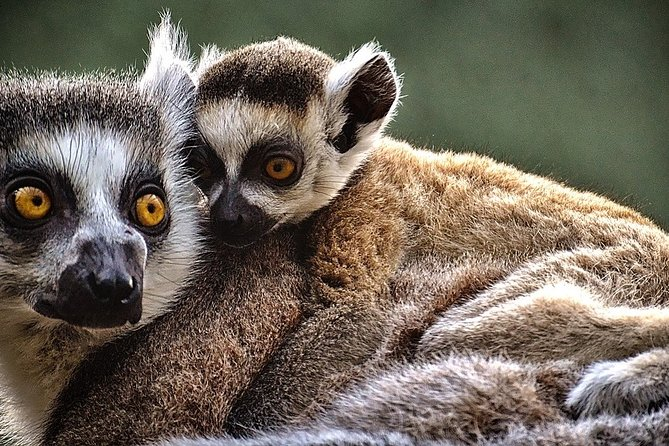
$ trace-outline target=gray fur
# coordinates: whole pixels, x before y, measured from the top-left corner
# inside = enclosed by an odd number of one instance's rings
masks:
[[[292,432],[280,432],[263,434],[245,439],[224,438],[199,439],[177,438],[158,443],[157,446],[271,446],[275,445],[292,446],[301,446],[305,445],[316,446],[412,446],[417,443],[408,436],[397,433],[368,433],[337,429],[329,429],[325,428],[320,430],[299,430]]]
[[[155,56],[149,59],[150,68],[143,75],[100,73],[70,76],[53,73],[28,74],[12,71],[0,75],[0,276],[0,320],[3,328],[0,340],[2,403],[0,410],[0,434],[16,437],[20,444],[30,444],[39,434],[44,411],[87,351],[117,335],[124,328],[97,330],[68,324],[62,320],[44,317],[36,311],[38,304],[52,302],[68,290],[60,289],[60,277],[83,255],[90,256],[90,263],[134,261],[141,267],[143,323],[161,313],[173,300],[172,295],[177,283],[185,277],[199,245],[197,193],[185,168],[183,148],[196,133],[193,122],[194,87],[183,68],[165,53],[157,67]],[[50,189],[53,213],[41,225],[27,230],[11,216],[12,180],[26,176],[37,177]],[[149,236],[131,222],[136,191],[149,181],[163,190],[168,208],[168,226],[159,234]],[[85,247],[98,240],[125,245],[125,257],[109,259],[106,252],[91,250],[83,254]],[[162,44],[154,37],[152,44],[154,49]],[[166,30],[172,26],[165,22],[161,29]]]
[[[382,383],[372,381],[341,397],[317,424],[252,434],[248,438],[194,439],[190,440],[174,439],[160,444],[179,446],[256,446],[274,444],[287,444],[298,446],[330,444],[335,446],[352,444],[415,445],[469,445],[492,446],[529,445],[544,446],[568,446],[572,445],[613,446],[665,445],[669,440],[669,406],[654,412],[631,415],[604,415],[573,420],[556,408],[557,397],[545,391],[559,387],[561,395],[578,375],[579,368],[567,362],[560,362],[545,366],[534,366],[502,360],[451,356],[442,362],[402,368],[378,378]],[[456,373],[447,380],[440,379],[451,373]],[[551,380],[558,376],[559,386]],[[413,373],[415,378],[406,381]]]
[[[669,352],[665,349],[654,349],[621,361],[606,361],[592,364],[578,383],[570,392],[566,403],[574,413],[584,417],[602,414],[621,415],[633,413],[643,413],[667,405],[669,401]]]
[[[475,155],[435,154],[419,151],[391,139],[377,140],[386,117],[360,132],[375,152],[355,177],[349,177],[363,157],[353,157],[316,207],[287,193],[279,199],[258,189],[245,198],[254,205],[271,211],[270,204],[297,204],[301,212],[277,223],[298,222],[302,224],[270,236],[240,254],[221,251],[203,260],[205,270],[192,278],[209,282],[194,296],[187,286],[182,293],[190,302],[113,346],[105,346],[81,369],[54,409],[46,444],[76,442],[128,444],[179,435],[217,435],[236,430],[244,434],[294,426],[287,439],[322,442],[318,432],[349,442],[356,436],[395,433],[403,440],[464,442],[505,441],[505,433],[521,422],[524,428],[553,442],[570,424],[563,404],[567,391],[576,384],[582,366],[599,359],[619,359],[669,343],[668,310],[651,307],[665,304],[669,295],[669,237],[640,214],[591,194],[579,192]],[[277,128],[300,141],[291,148],[323,150],[327,156],[336,145],[325,139],[344,127],[345,115],[338,105],[334,120],[321,120],[332,104],[316,93],[302,114],[302,102],[273,97],[263,102],[245,92],[238,98],[228,92],[201,96],[198,113],[199,124],[225,170],[212,179],[219,184],[208,191],[212,203],[228,196],[230,182],[238,181],[251,149],[274,140]],[[323,97],[337,98],[346,92],[355,68],[326,81]],[[448,355],[471,352],[512,358],[508,360]],[[316,288],[308,262],[325,269]],[[567,371],[557,372],[548,360],[567,358]],[[290,237],[305,233],[316,255]],[[406,265],[423,266],[422,272],[400,277]],[[330,206],[308,220],[302,220],[339,193]],[[108,395],[137,395],[137,401],[110,399]],[[313,166],[328,175],[333,169],[317,162]],[[441,259],[435,272],[430,261]]]
[[[570,362],[560,362],[542,366],[465,356],[452,356],[433,363],[399,368],[365,384],[344,395],[314,424],[269,432],[251,433],[246,439],[190,440],[173,439],[161,445],[252,446],[269,444],[314,445],[382,444],[387,445],[538,445],[552,446],[565,445],[609,445],[613,446],[664,445],[669,441],[669,408],[665,407],[655,412],[630,415],[608,415],[572,420],[555,405],[579,374],[579,367]],[[550,393],[559,388],[558,394]]]

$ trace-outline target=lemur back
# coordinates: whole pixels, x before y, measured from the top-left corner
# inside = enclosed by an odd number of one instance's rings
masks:
[[[71,76],[52,73],[30,74],[13,71],[0,74],[0,294],[2,332],[0,336],[0,435],[19,444],[31,444],[39,435],[45,411],[86,352],[139,322],[143,323],[164,311],[172,303],[175,284],[185,277],[198,245],[198,194],[186,169],[183,149],[196,132],[193,116],[195,88],[187,72],[163,57],[159,35],[170,31],[164,28],[154,33],[152,57],[143,76],[98,74]]]

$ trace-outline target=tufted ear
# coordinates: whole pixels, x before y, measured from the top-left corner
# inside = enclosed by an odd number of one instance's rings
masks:
[[[161,23],[149,32],[150,50],[145,70],[139,81],[140,87],[156,95],[165,101],[166,105],[170,106],[179,110],[184,110],[192,106],[195,98],[195,84],[193,80],[192,66],[193,64],[188,47],[186,33],[177,26],[171,23],[169,12],[165,12],[162,16]]]
[[[366,151],[382,131],[394,113],[399,98],[400,82],[394,68],[393,60],[387,53],[380,50],[376,43],[368,43],[352,53],[343,61],[336,64],[329,72],[326,83],[326,95],[327,107],[333,121],[334,133],[331,137],[331,143],[339,153],[345,153],[355,147],[357,152]]]
[[[208,44],[201,47],[201,53],[194,71],[194,77],[197,82],[202,75],[204,73],[213,65],[219,61],[223,57],[225,53],[223,50],[212,44]]]

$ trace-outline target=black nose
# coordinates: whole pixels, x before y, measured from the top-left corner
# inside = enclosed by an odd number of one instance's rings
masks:
[[[219,230],[235,236],[242,236],[251,231],[261,222],[262,213],[258,207],[250,204],[245,206],[238,206],[231,209],[230,207],[223,207],[217,214],[217,219],[216,223],[219,227]]]
[[[137,281],[127,272],[123,270],[113,269],[105,269],[101,271],[90,272],[87,279],[87,284],[94,298],[104,304],[111,303],[129,304],[139,297],[139,293],[135,292],[137,287]]]
[[[133,242],[119,243],[96,239],[82,243],[78,248],[78,258],[62,271],[57,283],[57,292],[55,298],[46,296],[34,306],[35,310],[49,317],[61,319],[75,325],[94,327],[113,327],[122,325],[128,322],[135,324],[141,319],[142,307],[143,257],[139,244]]]
[[[212,206],[211,211],[211,224],[213,231],[224,244],[235,247],[242,247],[253,243],[270,230],[276,222],[272,219],[257,206],[250,204],[241,196],[237,196],[232,199],[228,196],[219,198]]]

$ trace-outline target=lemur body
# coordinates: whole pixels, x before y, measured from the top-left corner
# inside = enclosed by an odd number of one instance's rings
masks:
[[[184,278],[198,245],[197,192],[186,172],[183,155],[178,151],[194,133],[192,110],[195,91],[186,70],[176,69],[161,57],[156,38],[152,57],[141,80],[133,76],[90,75],[69,77],[52,74],[28,75],[12,72],[0,75],[0,320],[1,435],[26,445],[37,440],[45,412],[75,367],[88,351],[140,321],[147,321],[163,311],[172,300],[175,283]]]
[[[100,350],[77,374],[56,407],[46,443],[114,441],[120,443],[161,438],[176,434],[219,434],[226,427],[255,429],[287,422],[302,423],[303,409],[330,402],[334,389],[322,389],[324,379],[336,389],[396,362],[376,355],[386,347],[389,314],[397,304],[423,302],[425,275],[407,287],[395,287],[396,274],[411,264],[441,260],[440,281],[452,285],[451,275],[465,264],[486,277],[471,280],[478,285],[429,301],[407,321],[414,338],[398,356],[421,364],[454,347],[447,336],[450,311],[471,318],[481,344],[467,347],[537,360],[571,358],[578,366],[603,358],[621,358],[669,341],[667,311],[642,308],[628,316],[610,305],[646,306],[667,301],[668,236],[640,214],[593,194],[580,192],[477,155],[437,154],[416,150],[403,143],[379,137],[397,99],[397,81],[388,58],[369,45],[339,64],[319,52],[289,40],[281,39],[235,51],[203,66],[199,74],[198,125],[212,150],[195,152],[191,161],[200,167],[201,185],[209,198],[212,224],[224,242],[249,250],[248,257],[282,272],[273,279],[303,282],[300,287],[271,287],[272,282],[242,291],[251,303],[275,291],[274,301],[298,309],[264,323],[263,305],[220,309],[212,314],[188,306]],[[186,397],[172,387],[208,376],[214,363],[223,366],[211,387]],[[120,390],[145,388],[154,409],[106,397]],[[178,331],[185,329],[213,350],[191,362]],[[211,331],[211,317],[219,327],[232,324],[231,340],[244,348],[215,347],[219,334]],[[283,242],[277,226],[287,232],[306,233],[308,250]],[[637,337],[614,331],[617,337],[597,336],[603,327],[635,327]],[[159,382],[132,372],[155,366]],[[543,335],[543,342],[525,350],[528,333]],[[556,315],[570,324],[556,333],[552,325]],[[499,326],[505,338],[483,335],[489,327]],[[290,266],[285,271],[275,264],[277,252]],[[264,399],[280,403],[256,412]],[[337,316],[352,324],[338,331]],[[238,285],[233,268],[223,275]],[[453,305],[468,299],[467,303],[439,315]],[[638,273],[648,274],[649,280],[639,281]],[[100,417],[92,426],[88,413]],[[240,272],[257,275],[240,264]],[[162,357],[170,352],[183,360]],[[241,352],[232,361],[230,351]],[[111,369],[106,355],[115,359]]]
[[[313,212],[308,228],[310,277],[315,297],[326,305],[389,308],[398,300],[390,293],[393,276],[405,262],[438,257],[457,263],[496,264],[497,276],[487,291],[433,301],[436,314],[466,297],[472,301],[448,312],[428,330],[415,348],[419,358],[458,348],[533,360],[572,359],[583,365],[602,359],[620,359],[669,343],[669,308],[659,310],[669,299],[669,236],[641,214],[593,193],[581,192],[475,154],[437,153],[421,150],[380,135],[396,104],[399,87],[389,56],[368,45],[338,64],[314,49],[284,38],[208,58],[199,70],[197,123],[212,152],[194,158],[201,166],[202,184],[210,199],[213,223],[227,243],[239,246],[250,244],[279,225],[300,222]],[[302,360],[301,373],[317,367],[305,362],[302,352],[314,343],[306,342],[300,350],[289,342],[258,380],[256,392],[251,388],[239,406],[246,415],[229,422],[253,429],[268,422],[261,417],[284,421],[287,415],[303,413],[310,403],[293,363]],[[271,393],[284,402],[297,394],[295,405],[278,414]],[[271,413],[256,410],[263,403]],[[426,313],[426,325],[435,317]]]
[[[659,309],[669,296],[669,242],[666,235],[637,214],[592,194],[577,192],[474,155],[422,153],[394,141],[384,140],[347,189],[317,216],[312,231],[316,254],[311,257],[311,277],[316,279],[317,295],[342,299],[347,306],[358,296],[384,297],[390,295],[393,301],[430,299],[422,313],[423,322],[416,321],[413,330],[426,332],[415,344],[415,356],[423,359],[451,351],[470,351],[536,361],[570,359],[584,365],[602,359],[621,359],[669,343],[669,309]],[[305,421],[303,416],[319,396],[295,385],[312,369],[326,370],[305,361],[303,351],[313,347],[313,341],[297,351],[289,343],[237,405],[229,421],[229,431],[240,433],[293,419],[298,424]],[[428,291],[402,290],[402,298],[391,292],[395,272],[406,263],[434,262],[433,256],[451,259],[452,264],[436,274],[452,274],[459,265],[471,264],[482,283],[475,289],[439,297]],[[434,215],[425,209],[414,209],[412,203],[429,201],[431,194],[442,208]],[[435,174],[422,184],[410,181],[420,175]],[[333,383],[325,381],[314,389],[321,392]],[[350,221],[362,221],[361,225],[351,226]]]

